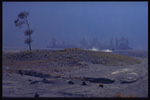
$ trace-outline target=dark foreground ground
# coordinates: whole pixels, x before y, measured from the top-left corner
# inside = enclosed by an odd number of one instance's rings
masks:
[[[126,96],[135,97],[148,97],[148,61],[147,52],[139,51],[118,51],[114,52],[115,54],[124,55],[124,56],[113,55],[109,54],[111,53],[103,54],[104,53],[99,54],[91,53],[90,51],[86,52],[82,50],[78,49],[72,49],[70,50],[69,49],[62,51],[54,51],[49,53],[44,51],[23,52],[21,53],[3,53],[3,69],[2,84],[3,82],[2,91],[2,97],[34,97],[35,93],[38,93],[40,97],[115,97],[119,96],[122,97]],[[126,56],[132,57],[133,58],[123,57]]]

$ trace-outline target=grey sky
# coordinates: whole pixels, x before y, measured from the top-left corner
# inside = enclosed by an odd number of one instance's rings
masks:
[[[119,38],[124,37],[129,39],[130,46],[136,48],[142,47],[144,48],[148,46],[148,2],[3,2],[3,16],[2,14],[3,22],[3,47],[24,47],[28,48],[28,44],[24,44],[25,37],[23,32],[28,28],[25,26],[21,29],[15,26],[14,21],[19,13],[23,11],[28,11],[29,13],[28,19],[31,29],[33,29],[36,31],[31,36],[33,40],[32,47],[37,47],[44,48],[51,45],[51,40],[53,37],[57,38],[60,42],[65,40],[66,44],[78,44],[80,39],[84,37],[86,39],[90,42],[95,37],[100,40],[103,44],[104,42],[108,44],[111,38]]]

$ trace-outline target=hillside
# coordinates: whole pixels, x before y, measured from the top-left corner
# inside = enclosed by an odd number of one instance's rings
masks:
[[[138,64],[142,62],[138,60],[130,57],[117,55],[118,54],[113,54],[102,52],[100,52],[85,50],[77,48],[71,48],[73,49],[68,49],[51,51],[43,50],[39,50],[23,51],[19,53],[13,53],[11,52],[7,53],[3,53],[3,65],[14,66],[19,68],[24,67],[30,67],[38,65],[39,66],[59,66],[57,67],[64,66],[71,66],[69,67],[78,66],[85,66],[87,65],[81,62],[87,62],[95,64],[100,64],[110,66],[130,65],[137,64]]]
[[[3,97],[33,97],[36,92],[42,97],[115,97],[121,94],[122,97],[131,95],[135,97],[148,97],[148,69],[147,71],[148,65],[148,59],[141,57],[133,57],[135,58],[109,53],[100,52],[78,49],[77,47],[72,49],[68,49],[51,51],[41,50],[24,51],[16,53],[8,52],[10,53],[3,52]]]

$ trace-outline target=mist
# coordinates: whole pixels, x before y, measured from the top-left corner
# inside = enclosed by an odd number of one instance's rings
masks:
[[[79,45],[79,41],[83,38],[87,40],[89,44],[93,38],[97,38],[102,44],[109,44],[112,37],[114,41],[117,37],[119,39],[125,37],[129,42],[129,46],[135,49],[148,49],[148,2],[2,2],[2,9],[2,36],[3,48],[12,47],[23,47],[28,48],[28,45],[24,43],[25,38],[24,31],[28,29],[26,25],[21,29],[15,26],[14,21],[18,16],[19,12],[25,11],[29,12],[28,20],[31,28],[36,31],[32,34],[33,43],[31,44],[33,49],[36,48],[46,48],[52,44],[52,38],[56,38],[58,43],[60,44],[64,41],[66,45]]]

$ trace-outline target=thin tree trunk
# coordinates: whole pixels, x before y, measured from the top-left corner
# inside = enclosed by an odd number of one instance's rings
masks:
[[[28,28],[28,30],[30,30],[29,25],[27,20],[26,20]],[[29,44],[29,48],[31,51],[31,41]],[[29,34],[29,39],[31,39],[30,35]]]
[[[29,44],[29,48],[31,51],[31,44]]]
[[[31,51],[31,41],[29,44],[29,48]],[[29,37],[30,39],[30,34]]]

